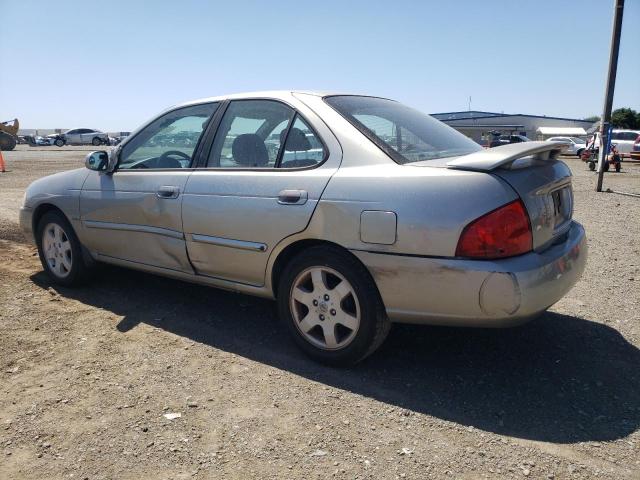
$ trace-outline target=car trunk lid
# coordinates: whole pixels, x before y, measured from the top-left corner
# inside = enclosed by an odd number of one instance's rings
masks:
[[[557,155],[570,144],[561,142],[522,142],[493,148],[453,159],[447,162],[447,168],[485,172],[497,176],[509,184],[518,194],[526,206],[531,222],[534,250],[541,251],[563,238],[570,227],[573,210],[573,195],[571,181],[571,173],[567,165],[557,159]]]

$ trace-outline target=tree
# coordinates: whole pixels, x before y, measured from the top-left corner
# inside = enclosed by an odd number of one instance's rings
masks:
[[[594,123],[599,121],[600,120],[600,116],[596,115],[592,115],[583,119],[586,121],[594,122]]]
[[[629,108],[619,108],[612,112],[611,122],[614,127],[628,129],[634,129],[640,127],[638,120],[639,115],[636,111]]]

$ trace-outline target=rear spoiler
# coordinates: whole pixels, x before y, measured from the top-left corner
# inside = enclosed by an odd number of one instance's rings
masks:
[[[530,157],[534,160],[546,161],[551,160],[555,160],[560,152],[570,145],[564,142],[531,141],[504,145],[488,149],[460,157],[447,163],[447,168],[478,171],[491,171],[498,168],[508,166],[517,160],[526,157]]]

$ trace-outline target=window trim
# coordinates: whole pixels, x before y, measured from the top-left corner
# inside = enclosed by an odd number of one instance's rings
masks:
[[[317,168],[324,164],[330,156],[330,152],[325,141],[322,137],[316,130],[311,122],[293,105],[283,100],[274,98],[264,97],[251,97],[253,98],[226,99],[223,101],[224,105],[216,113],[221,112],[215,123],[210,124],[210,129],[207,133],[206,144],[204,141],[199,161],[195,167],[199,171],[227,171],[231,172],[240,171],[272,172],[275,171],[290,172],[310,170]],[[213,143],[225,113],[232,102],[257,101],[261,100],[271,101],[280,103],[290,108],[293,112],[283,143],[283,147],[286,143],[290,129],[296,117],[299,116],[305,123],[320,142],[323,149],[323,156],[322,160],[314,165],[305,167],[289,168],[280,168],[281,157],[284,155],[284,149],[282,148],[279,153],[274,167],[258,168],[260,167],[242,167],[238,168],[218,167],[208,167],[207,164],[209,155],[213,147]]]
[[[222,107],[225,101],[212,101],[180,106],[166,110],[153,118],[141,127],[134,133],[128,136],[125,142],[122,142],[118,147],[116,154],[118,156],[116,166],[113,173],[120,172],[134,172],[138,173],[143,172],[174,171],[184,171],[195,170],[202,145],[206,134],[212,122]],[[131,140],[139,135],[149,126],[154,122],[164,116],[177,111],[197,106],[208,105],[212,105],[217,103],[218,107],[209,118],[200,135],[197,143],[194,149],[191,160],[188,167],[179,169],[173,168],[156,168],[134,169],[120,169],[121,155],[123,149]]]

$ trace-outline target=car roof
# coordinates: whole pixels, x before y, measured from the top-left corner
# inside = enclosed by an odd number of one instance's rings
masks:
[[[174,108],[200,104],[201,103],[207,103],[216,101],[258,98],[279,99],[284,99],[290,97],[295,94],[301,94],[312,95],[320,97],[332,96],[336,95],[355,96],[386,98],[373,95],[332,91],[308,90],[270,90],[266,91],[259,91],[238,93],[202,98],[178,104],[171,108]]]

